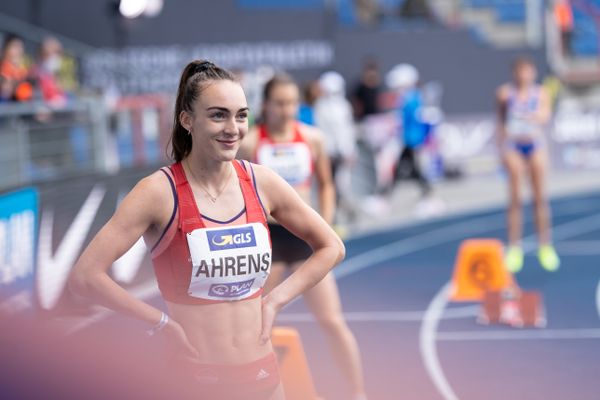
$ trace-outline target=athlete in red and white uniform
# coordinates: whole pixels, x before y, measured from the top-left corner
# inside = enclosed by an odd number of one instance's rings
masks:
[[[173,216],[157,243],[152,247],[152,259],[159,288],[165,300],[182,304],[212,304],[227,301],[250,299],[260,296],[270,270],[271,260],[271,244],[265,214],[250,176],[253,167],[248,163],[233,161],[232,166],[235,170],[245,205],[238,214],[226,221],[221,221],[200,213],[196,203],[182,164],[178,162],[167,169],[161,169],[166,175],[173,190]]]
[[[240,143],[248,129],[248,108],[243,90],[232,74],[208,62],[194,61],[183,70],[179,86],[171,145],[174,164],[141,180],[126,197],[113,216],[90,243],[76,264],[69,285],[79,294],[91,297],[113,309],[154,325],[152,332],[161,331],[172,345],[172,356],[178,377],[197,390],[198,398],[225,399],[284,399],[270,336],[274,319],[280,308],[320,281],[343,256],[345,248],[335,233],[297,194],[283,179],[265,167],[235,160]],[[112,280],[107,271],[141,236],[152,249],[152,257],[159,288],[167,306],[167,313],[134,297]],[[268,216],[275,218],[308,242],[314,251],[303,265],[284,283],[264,296],[263,288],[271,268],[271,246],[266,220]]]
[[[299,89],[295,82],[287,75],[277,75],[266,84],[263,96],[263,124],[252,129],[244,141],[240,155],[268,167],[278,173],[292,186],[307,204],[312,204],[312,187],[316,186],[317,194],[318,208],[324,220],[332,224],[335,212],[335,190],[332,180],[330,164],[325,148],[322,134],[318,129],[298,122],[296,118],[299,105]],[[347,378],[356,399],[366,399],[359,349],[354,336],[343,318],[340,296],[334,276],[330,273],[312,289],[304,293],[304,299],[326,333],[337,363]],[[310,244],[302,239],[303,233],[281,225],[279,219],[269,219],[269,225],[273,248],[273,262],[270,276],[265,287],[266,294],[277,289],[287,273],[302,268],[312,251]]]
[[[260,125],[258,128],[258,140],[256,146],[255,159],[258,164],[267,166],[283,178],[291,185],[297,188],[310,189],[312,182],[314,171],[314,160],[312,146],[318,146],[318,143],[310,143],[302,132],[310,129],[306,126],[301,126],[301,122],[297,122],[292,128],[290,139],[284,138],[278,138],[273,136],[269,132],[266,125]]]

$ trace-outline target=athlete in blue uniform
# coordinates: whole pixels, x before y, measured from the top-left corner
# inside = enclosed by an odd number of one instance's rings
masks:
[[[551,116],[551,106],[549,96],[543,88],[536,84],[537,71],[534,64],[529,59],[519,58],[513,63],[513,82],[500,86],[497,91],[498,140],[501,157],[508,174],[510,195],[508,213],[508,249],[506,255],[506,266],[512,272],[518,272],[522,268],[524,255],[521,243],[522,229],[521,192],[521,182],[528,172],[531,180],[534,202],[536,226],[539,244],[538,259],[543,268],[549,271],[554,271],[559,268],[560,261],[551,243],[550,212],[545,195],[545,176],[547,168],[547,150],[545,144],[545,127]]]

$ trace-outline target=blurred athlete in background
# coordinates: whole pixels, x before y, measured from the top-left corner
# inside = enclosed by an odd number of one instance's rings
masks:
[[[543,268],[552,272],[559,268],[560,262],[551,241],[550,211],[545,192],[545,179],[548,166],[548,155],[545,139],[545,127],[551,117],[551,103],[548,93],[536,83],[537,71],[532,61],[525,58],[518,58],[513,65],[513,81],[499,87],[497,91],[498,139],[499,151],[508,175],[509,193],[508,220],[508,247],[506,255],[506,266],[512,272],[519,272],[523,266],[524,253],[521,241],[522,235],[522,204],[521,187],[523,179],[530,178],[533,194],[536,226],[538,238],[538,259]]]
[[[300,91],[295,81],[288,75],[280,74],[273,77],[265,86],[263,94],[263,106],[262,123],[252,130],[244,141],[242,155],[255,160],[259,164],[267,166],[276,172],[295,188],[300,197],[308,204],[312,204],[311,197],[313,181],[316,181],[319,211],[324,220],[331,224],[335,214],[335,190],[332,178],[330,164],[321,132],[315,128],[299,122],[297,116],[300,99]],[[303,295],[308,306],[326,333],[337,363],[351,384],[356,399],[365,399],[363,377],[359,349],[354,336],[344,320],[339,293],[334,276],[330,273],[318,284]],[[302,237],[287,229],[276,218],[269,223],[273,248],[273,262],[270,276],[265,287],[266,294],[277,289],[278,285],[284,280],[286,273],[296,271],[312,252],[310,243],[305,242]]]

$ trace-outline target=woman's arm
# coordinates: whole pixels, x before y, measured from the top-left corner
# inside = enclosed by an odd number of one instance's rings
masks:
[[[165,177],[160,172],[141,180],[123,200],[114,214],[93,239],[79,258],[74,267],[69,280],[69,289],[82,296],[87,297],[113,310],[155,325],[161,320],[162,311],[133,296],[115,282],[107,273],[112,264],[130,248],[147,230],[151,229],[156,222],[160,220],[160,216],[173,207],[173,199]],[[170,320],[166,326],[165,331],[178,338],[185,348],[189,346],[189,351],[195,354],[195,350],[181,336],[184,330],[174,321]]]
[[[318,187],[318,198],[320,215],[328,224],[332,224],[334,220],[336,209],[336,196],[329,156],[327,154],[321,132],[311,128],[310,139],[315,158],[314,166],[315,170],[315,175]]]
[[[269,293],[263,300],[263,330],[261,336],[263,342],[268,340],[276,313],[285,305],[323,279],[330,270],[343,259],[345,252],[344,245],[338,236],[318,213],[305,203],[291,186],[275,173],[264,167],[255,165],[256,179],[263,197],[266,201],[266,206],[272,216],[288,230],[309,244],[313,250],[313,254],[289,277]]]
[[[496,106],[497,128],[496,137],[499,150],[501,152],[505,142],[507,135],[506,128],[507,106],[507,99],[508,95],[507,91],[507,87],[503,85],[497,89],[496,94]]]
[[[552,112],[552,108],[550,96],[548,92],[545,88],[541,87],[539,94],[539,100],[538,109],[536,110],[535,117],[536,122],[542,124],[546,124],[550,120]]]

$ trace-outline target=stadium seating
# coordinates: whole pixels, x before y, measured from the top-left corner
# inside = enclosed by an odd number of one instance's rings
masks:
[[[517,0],[518,1],[512,0],[514,1],[496,1],[496,9],[498,20],[502,22],[521,22],[525,21],[526,15],[525,6],[523,1]]]
[[[283,1],[279,0],[237,0],[238,6],[251,9],[253,8],[258,9],[318,9],[323,7],[325,2],[324,0],[287,0]]]
[[[525,2],[522,0],[464,0],[463,3],[466,7],[477,9],[489,9],[494,11],[499,22],[504,23],[513,23],[524,22],[526,18]]]
[[[317,9],[321,9],[327,5],[327,0],[288,0],[284,1],[278,0],[237,0],[238,7],[246,9],[277,10]],[[329,4],[335,4],[338,20],[342,25],[349,26],[356,26],[358,23],[355,0],[339,0]],[[397,16],[402,5],[407,0],[378,0],[379,13],[385,18],[387,16]]]
[[[598,55],[599,51],[598,45],[600,38],[598,34],[598,22],[600,24],[600,0],[594,0],[597,6],[597,17],[592,16],[589,10],[584,10],[575,5],[573,8],[574,23],[575,27],[572,39],[571,47],[574,55],[584,57],[588,57]]]
[[[575,27],[572,39],[571,49],[574,55],[584,57],[595,56],[599,54],[599,45],[600,37],[598,34],[598,23],[600,23],[600,0],[586,0],[579,2],[574,2],[573,7],[574,23]],[[490,10],[494,11],[497,23],[501,24],[506,23],[524,23],[526,19],[526,8],[524,0],[463,0],[464,7],[468,9],[479,10]]]

